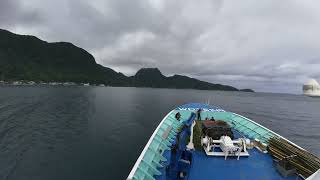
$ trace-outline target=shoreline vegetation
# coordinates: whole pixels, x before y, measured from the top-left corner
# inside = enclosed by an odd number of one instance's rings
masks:
[[[110,68],[101,65],[97,63],[92,55],[85,50],[67,42],[56,42],[50,43],[42,40],[34,36],[26,35],[20,35],[4,30],[0,29],[0,85],[52,85],[75,86],[102,86],[125,87],[141,87],[158,88],[181,89],[213,90],[228,91],[236,91],[255,92],[250,89],[240,89],[227,85],[210,83],[186,76],[180,75],[164,76],[158,68],[142,68],[133,76],[127,76]]]
[[[84,83],[66,82],[51,82],[45,83],[47,82],[43,82],[27,81],[22,80],[18,81],[8,81],[10,82],[4,81],[0,81],[0,86],[73,86],[77,87],[84,86],[103,87],[137,87],[135,86],[111,86],[103,84],[96,84]],[[239,91],[244,92],[256,92],[252,90],[251,91],[245,90],[240,89]],[[153,88],[151,87],[139,87],[142,88]],[[193,89],[196,90],[202,90],[200,89]],[[174,89],[172,88],[167,88],[170,89]],[[174,88],[177,89],[179,88]],[[138,86],[137,88],[139,88]]]
[[[40,85],[49,86],[95,86],[106,87],[106,85],[102,84],[96,84],[84,83],[66,82],[40,82],[42,81],[38,82],[32,81],[18,80],[20,81],[0,81],[0,85],[17,86],[42,86]]]

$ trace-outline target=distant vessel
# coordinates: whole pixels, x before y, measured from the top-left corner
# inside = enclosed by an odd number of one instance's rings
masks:
[[[310,79],[308,82],[303,85],[303,94],[308,96],[315,97],[320,97],[320,86],[318,82],[314,79]]]

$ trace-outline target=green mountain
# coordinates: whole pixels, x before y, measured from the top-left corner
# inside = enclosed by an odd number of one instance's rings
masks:
[[[241,89],[238,91],[247,92],[255,92],[251,89]]]
[[[127,81],[127,77],[120,73],[118,73],[109,68],[104,67],[96,63],[94,57],[86,51],[70,43],[64,42],[49,43],[41,40],[33,36],[17,35],[5,30],[0,30],[0,79],[9,81],[18,80],[28,80],[49,82],[50,81],[64,82],[69,81],[78,83],[82,82],[99,83],[104,83],[112,85],[124,85]]]
[[[22,80],[40,82],[69,82],[82,83],[103,84],[113,86],[127,86],[142,87],[165,88],[215,90],[240,91],[236,88],[229,86],[209,83],[185,76],[177,75],[167,77],[162,74],[158,68],[141,68],[134,76],[128,77],[111,69],[96,63],[94,57],[85,50],[67,42],[59,42],[51,43],[41,40],[34,36],[18,35],[5,30],[0,30],[0,80],[9,82],[11,81]]]
[[[192,78],[186,76],[178,75],[171,76],[167,77],[162,74],[159,69],[155,68],[142,68],[137,72],[135,76],[130,77],[132,85],[140,87],[166,88],[185,89],[190,89],[211,90],[215,90],[234,91],[238,91],[238,89],[231,86],[229,86],[218,84],[214,84],[202,81]]]

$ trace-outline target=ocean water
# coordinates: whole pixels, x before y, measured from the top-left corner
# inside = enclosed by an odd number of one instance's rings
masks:
[[[93,87],[26,87],[0,86],[0,180],[88,180],[125,179],[152,133],[162,119],[167,113],[178,105],[190,102],[204,102],[208,100],[221,108],[241,114],[254,120],[282,135],[315,154],[320,155],[320,98],[312,98],[299,95],[260,93],[228,92],[212,91],[139,88]]]

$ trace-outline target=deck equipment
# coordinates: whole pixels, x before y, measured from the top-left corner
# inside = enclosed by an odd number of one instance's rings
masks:
[[[320,161],[318,157],[269,129],[259,124],[252,120],[238,114],[224,110],[216,106],[198,103],[189,103],[178,107],[167,114],[155,130],[134,165],[127,178],[129,180],[199,180],[223,179],[232,180],[250,180],[254,179],[275,180],[299,180],[303,179],[312,180],[319,180],[320,172]],[[205,119],[197,120],[196,112],[201,108],[201,117],[208,117],[227,125],[222,128],[215,126],[207,126],[205,130],[202,125]],[[181,116],[178,121],[174,116],[179,112]]]
[[[247,152],[246,145],[246,139],[242,138],[236,139],[238,140],[233,140],[228,136],[221,136],[220,140],[214,140],[210,137],[206,136],[202,139],[202,143],[205,153],[209,156],[224,156],[226,161],[228,156],[237,156],[238,161],[240,156],[249,156],[249,153]],[[221,149],[215,150],[218,146]]]

